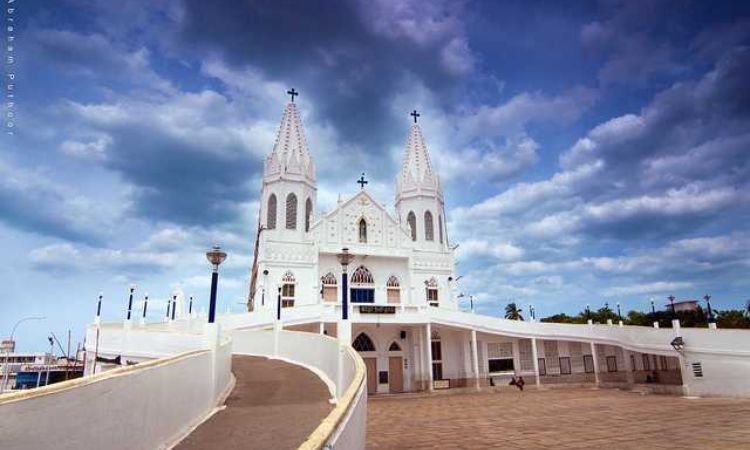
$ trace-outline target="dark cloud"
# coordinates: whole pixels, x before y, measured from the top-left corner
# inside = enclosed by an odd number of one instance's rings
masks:
[[[398,7],[382,2],[327,1],[323,2],[281,2],[269,1],[247,2],[225,1],[222,7],[200,1],[186,1],[182,35],[184,49],[218,54],[233,65],[257,67],[268,77],[285,82],[301,91],[300,101],[314,103],[319,121],[332,123],[352,150],[374,154],[383,153],[388,145],[401,142],[403,136],[388,131],[395,127],[390,103],[395,95],[415,88],[418,82],[443,92],[443,100],[449,103],[450,89],[465,71],[459,70],[470,60],[457,16],[461,9],[439,3],[429,5],[419,2],[399,2]],[[400,121],[406,124],[408,110],[404,110]]]

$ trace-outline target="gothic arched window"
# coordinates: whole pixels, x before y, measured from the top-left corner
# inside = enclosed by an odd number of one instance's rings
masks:
[[[281,307],[290,307],[294,306],[296,280],[294,274],[290,271],[286,271],[282,278],[281,301]]]
[[[359,227],[359,242],[362,243],[366,243],[367,241],[367,224],[365,219],[361,218],[359,222],[358,229]]]
[[[392,342],[389,348],[389,351],[401,351],[401,348],[398,343],[394,341],[395,342]]]
[[[355,339],[352,346],[356,351],[361,352],[376,351],[375,347],[372,341],[368,335],[364,333],[360,333]]]
[[[438,222],[439,230],[439,242],[442,244],[444,242],[443,229],[443,220],[441,215],[439,215],[438,218],[439,218]]]
[[[312,202],[310,198],[309,197],[306,201],[305,208],[305,230],[307,233],[310,229],[311,222],[312,218]]]
[[[321,279],[322,289],[322,293],[323,299],[327,302],[336,302],[338,298],[337,280],[335,275],[331,272],[327,272]]]
[[[394,274],[388,278],[386,285],[387,301],[390,304],[400,304],[400,282],[398,278]]]
[[[287,197],[286,202],[286,229],[290,229],[292,230],[296,229],[297,223],[297,198],[294,193],[290,193]]]
[[[267,216],[266,225],[267,229],[276,229],[277,205],[277,200],[275,194],[271,194],[268,200],[267,211]]]
[[[430,241],[434,241],[434,230],[433,217],[431,211],[427,211],[424,213],[425,235],[425,240]]]
[[[426,299],[429,305],[437,307],[439,305],[438,290],[438,284],[436,279],[433,276],[429,281],[425,281],[426,295]]]
[[[410,211],[407,216],[407,223],[409,228],[412,241],[416,241],[417,234],[416,227],[416,217],[413,211]]]
[[[371,285],[374,284],[374,279],[372,274],[366,267],[361,265],[354,272],[351,277],[351,283],[362,284],[367,284]]]

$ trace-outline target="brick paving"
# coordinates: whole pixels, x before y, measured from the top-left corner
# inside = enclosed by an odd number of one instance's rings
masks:
[[[557,450],[578,449],[701,449],[750,449],[750,399],[689,399],[673,396],[647,395],[607,389],[563,389],[543,391],[528,390],[522,393],[506,390],[495,392],[370,397],[368,404],[367,449],[553,449]]]
[[[329,390],[319,377],[305,368],[276,360],[245,356],[233,356],[232,369],[237,381],[235,387],[226,400],[226,408],[212,416],[177,445],[178,450],[229,449],[296,449],[320,423],[332,409]]]

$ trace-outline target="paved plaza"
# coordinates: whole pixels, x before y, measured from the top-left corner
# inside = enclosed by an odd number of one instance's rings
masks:
[[[382,449],[609,449],[750,449],[750,399],[690,399],[672,396],[646,395],[615,390],[567,389],[559,390],[515,392],[446,394],[370,397],[368,404],[368,422],[367,449]]]

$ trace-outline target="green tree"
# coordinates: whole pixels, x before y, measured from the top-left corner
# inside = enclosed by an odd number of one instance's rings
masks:
[[[524,320],[521,314],[522,310],[519,308],[515,302],[510,302],[505,308],[505,318],[509,320]]]
[[[715,313],[717,317],[717,328],[737,328],[746,329],[750,328],[750,318],[741,310],[728,310],[720,311],[716,310]]]

